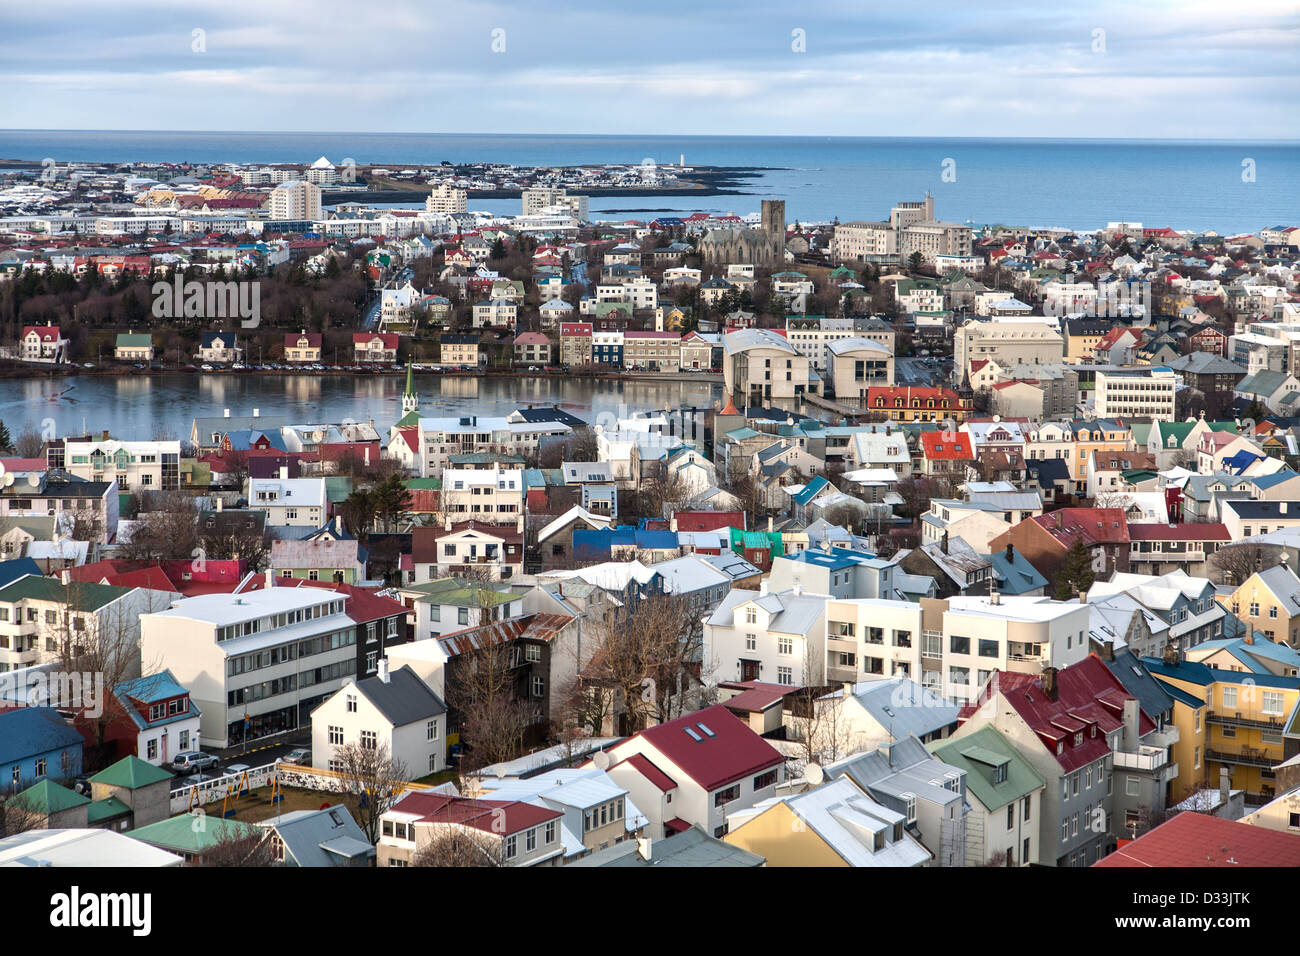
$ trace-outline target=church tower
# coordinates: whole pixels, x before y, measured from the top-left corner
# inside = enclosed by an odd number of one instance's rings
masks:
[[[413,370],[411,359],[408,358],[408,363],[406,373],[406,381],[405,388],[402,399],[402,405],[403,417],[418,411],[419,405],[419,400],[413,385]]]

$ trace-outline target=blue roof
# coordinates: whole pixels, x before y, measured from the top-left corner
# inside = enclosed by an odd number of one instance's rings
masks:
[[[55,709],[48,707],[26,707],[0,714],[0,765],[17,764],[25,759],[75,746],[80,749],[83,739],[79,732],[63,720]]]
[[[1047,579],[1018,551],[1014,551],[1012,557],[1008,559],[1004,549],[982,556],[989,560],[993,567],[998,589],[1001,593],[1014,596],[1024,594],[1036,589],[1046,587]]]
[[[177,681],[169,668],[156,674],[118,683],[113,689],[113,694],[120,699],[129,697],[147,704],[189,695],[189,691]],[[140,728],[154,727],[202,716],[201,711],[191,697],[187,711],[175,714],[165,715],[159,719],[151,721],[142,716],[136,708],[124,705],[124,710]]]
[[[830,484],[823,476],[816,476],[810,481],[797,493],[791,495],[792,500],[797,504],[802,505],[806,504]]]
[[[42,576],[43,572],[34,559],[27,557],[0,561],[0,587],[3,587],[26,575],[33,575]]]
[[[658,550],[663,549],[674,549],[678,547],[678,536],[676,532],[665,530],[640,530],[635,533],[635,543],[638,548]]]
[[[1247,643],[1243,636],[1232,638],[1223,638],[1203,642],[1194,648],[1199,653],[1203,651],[1226,650],[1240,661],[1250,670],[1257,673],[1272,673],[1258,658],[1265,658],[1292,667],[1300,667],[1300,652],[1284,644],[1275,643],[1259,637],[1252,643]]]
[[[280,451],[287,451],[282,435],[278,430],[269,431],[245,429],[227,433],[227,437],[231,445],[232,450],[239,451],[245,451],[252,448],[254,442],[264,436],[272,447]]]
[[[829,551],[818,549],[806,549],[794,555],[785,556],[792,560],[814,565],[832,570],[840,570],[850,567],[866,564],[875,559],[874,555],[856,551],[846,548],[834,548]]]
[[[1150,657],[1144,657],[1141,662],[1151,674],[1190,682],[1205,686],[1216,682],[1239,683],[1248,680],[1257,686],[1276,687],[1290,689],[1300,688],[1300,677],[1285,677],[1262,673],[1250,673],[1217,669],[1198,662],[1184,661],[1175,665],[1167,664],[1161,659]]]
[[[1277,472],[1268,475],[1256,476],[1251,479],[1260,490],[1265,490],[1290,479],[1300,477],[1300,473],[1290,469],[1285,468]]]

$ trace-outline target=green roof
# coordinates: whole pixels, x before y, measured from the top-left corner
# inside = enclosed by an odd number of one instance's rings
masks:
[[[1045,786],[1045,781],[1006,739],[990,725],[973,733],[932,743],[928,749],[944,762],[967,771],[967,787],[987,810],[994,811],[1006,806]],[[1000,765],[1006,761],[1006,780],[1000,783],[993,783],[993,768]]]
[[[417,599],[444,604],[462,606],[481,606],[490,607],[510,602],[517,599],[518,595],[509,590],[496,590],[487,585],[449,577],[421,584],[407,586],[402,590],[424,595]]]
[[[132,838],[160,848],[191,854],[201,853],[214,847],[223,839],[237,838],[261,831],[256,825],[236,820],[222,818],[212,814],[201,816],[185,813],[129,832]]]
[[[1158,477],[1159,473],[1154,471],[1142,469],[1133,469],[1121,473],[1121,477],[1126,481],[1134,484],[1154,479]]]
[[[413,490],[441,490],[441,478],[409,478],[405,483],[407,488]]]
[[[152,347],[152,335],[145,333],[118,333],[116,340],[117,347]]]
[[[171,780],[174,775],[133,755],[122,759],[90,778],[92,783],[99,783],[133,790],[156,783],[161,780]]]
[[[29,812],[47,815],[70,809],[90,803],[89,798],[45,779],[35,784],[18,794],[14,799],[15,803],[21,800],[21,807]]]
[[[91,583],[75,582],[66,585],[55,578],[33,575],[27,575],[0,589],[0,603],[16,603],[23,600],[37,600],[63,603],[67,602],[72,609],[83,612],[97,610],[130,592],[130,588]]]
[[[131,808],[117,797],[111,796],[91,803],[88,813],[88,824],[93,825],[131,813]]]

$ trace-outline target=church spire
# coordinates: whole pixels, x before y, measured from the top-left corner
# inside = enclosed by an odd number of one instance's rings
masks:
[[[418,411],[419,401],[413,385],[413,370],[412,361],[408,356],[408,361],[406,373],[406,384],[402,399],[402,407],[404,415]]]

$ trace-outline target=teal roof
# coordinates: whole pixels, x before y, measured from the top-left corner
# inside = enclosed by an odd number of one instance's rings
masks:
[[[200,817],[188,813],[129,831],[132,838],[163,849],[189,854],[201,853],[214,847],[224,839],[236,839],[260,832],[260,828],[252,824],[210,814]]]
[[[91,803],[88,812],[88,823],[92,825],[132,813],[131,808],[117,797],[110,797]]]
[[[160,781],[173,779],[173,775],[133,755],[122,759],[90,778],[90,782],[120,787],[132,790],[138,789]]]
[[[70,809],[90,803],[89,798],[45,779],[35,784],[23,791],[13,798],[15,803],[21,802],[21,807],[29,812],[47,815]]]

